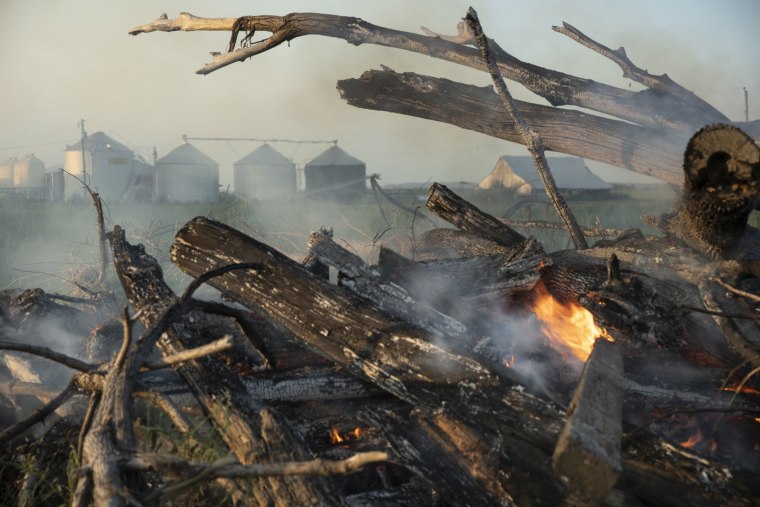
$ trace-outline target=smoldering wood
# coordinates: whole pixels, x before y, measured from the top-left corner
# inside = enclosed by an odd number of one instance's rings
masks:
[[[508,476],[503,489],[515,495],[535,495],[535,491],[554,485],[547,497],[556,500],[563,487],[548,465],[553,448],[564,420],[562,413],[554,406],[519,389],[493,385],[490,380],[474,377],[449,387],[439,381],[434,384],[410,382],[410,378],[397,375],[392,383],[375,368],[357,368],[354,362],[358,354],[345,351],[348,344],[342,334],[347,326],[359,335],[368,320],[366,311],[350,309],[352,305],[362,309],[366,304],[360,301],[336,305],[340,312],[325,312],[325,301],[348,301],[338,295],[341,289],[315,277],[283,255],[222,225],[198,217],[179,232],[172,250],[173,261],[182,269],[192,274],[203,272],[221,263],[245,261],[265,263],[270,276],[265,276],[263,272],[230,273],[212,282],[220,290],[243,303],[263,308],[295,332],[303,341],[389,393],[421,408],[420,434],[414,437],[430,439],[437,430],[424,407],[438,406],[442,399],[447,400],[445,414],[453,426],[463,424],[465,428],[491,428],[497,436],[485,437],[485,441],[500,441],[498,466]],[[737,505],[760,494],[747,472],[732,469],[730,479],[724,472],[723,466],[706,460],[700,462],[700,467],[707,466],[712,489],[706,490],[695,473],[692,455],[679,450],[648,434],[623,444],[623,471],[620,477],[629,492],[656,503],[676,504],[684,501],[697,505],[711,505],[717,501]],[[386,327],[378,324],[391,319],[372,313],[377,344],[387,343]],[[315,306],[315,301],[321,302],[320,325],[310,326],[302,320]],[[490,468],[480,485],[498,496],[498,490],[488,481],[505,479]],[[423,351],[406,359],[426,364],[436,362]],[[435,455],[447,455],[447,438],[438,436]],[[457,475],[447,477],[453,484],[466,483],[473,479]],[[451,487],[429,478],[448,491]],[[226,245],[223,253],[217,248],[221,243]],[[277,282],[288,279],[287,285]]]
[[[356,295],[369,299],[380,309],[429,331],[451,336],[460,335],[466,333],[466,327],[460,322],[428,305],[411,298],[409,294],[401,287],[388,280],[383,280],[378,272],[367,265],[361,258],[335,243],[332,239],[332,233],[323,228],[309,235],[309,257],[319,259],[322,263],[335,267],[339,272],[341,285],[349,287]]]
[[[206,358],[181,364],[176,368],[186,381],[203,410],[210,415],[224,441],[242,464],[270,460],[301,459],[310,455],[303,444],[276,413],[248,398],[240,375],[228,365],[216,358]],[[163,279],[162,271],[156,260],[147,254],[141,245],[133,246],[126,241],[123,229],[117,226],[109,236],[116,271],[129,300],[140,313],[140,319],[147,328],[152,327],[176,298]],[[247,503],[266,502],[279,505],[308,502],[331,502],[342,503],[342,497],[331,485],[329,479],[294,477],[282,479],[259,479],[248,495],[244,494],[245,488],[238,484],[232,494]],[[203,322],[204,314],[188,312],[178,317],[158,342],[162,354],[166,355],[194,345],[207,336],[198,335],[199,323]],[[241,371],[254,372],[258,367],[250,364]],[[237,362],[250,360],[246,355],[236,358]],[[245,363],[237,367],[240,372]]]
[[[602,339],[598,339],[587,361],[567,412],[567,420],[561,432],[552,457],[553,467],[573,492],[587,505],[598,505],[607,497],[617,481],[622,469],[621,459],[623,389],[623,364],[620,346]]]

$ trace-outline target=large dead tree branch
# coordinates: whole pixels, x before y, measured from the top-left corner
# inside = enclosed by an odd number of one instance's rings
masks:
[[[623,47],[613,50],[595,41],[570,24],[563,21],[563,27],[556,26],[552,27],[554,31],[565,35],[616,63],[623,71],[623,77],[631,79],[645,86],[650,89],[671,95],[674,99],[678,99],[698,110],[704,111],[705,115],[721,122],[730,121],[722,113],[687,89],[675,82],[666,74],[656,76],[636,66],[628,57]]]
[[[543,139],[545,150],[565,153],[606,163],[658,178],[679,186],[683,183],[682,159],[684,146],[688,143],[688,136],[677,131],[643,127],[581,112],[517,101],[518,106],[527,120]],[[493,111],[501,111],[503,106],[490,86],[486,88],[462,84],[446,79],[385,70],[365,72],[360,78],[338,81],[338,88],[341,95],[349,104],[366,109],[393,112],[442,122],[521,144],[522,139],[511,120]]]
[[[504,51],[497,51],[496,56],[502,76],[523,85],[555,106],[570,105],[591,109],[632,122],[644,125],[667,127],[686,132],[692,132],[705,123],[727,120],[723,115],[697,110],[676,100],[669,95],[648,91],[632,92],[523,62]],[[354,45],[373,44],[407,50],[485,71],[486,67],[477,49],[435,37],[400,31],[374,25],[358,18],[312,13],[292,13],[285,16],[245,16],[246,24],[260,32],[271,32],[272,36],[262,41],[226,54],[216,53],[213,61],[200,69],[198,73],[207,74],[230,64],[244,60],[301,36],[318,35],[343,39]],[[164,16],[150,23],[133,28],[129,33],[135,35],[157,31],[177,31],[212,30],[233,31],[237,18],[223,18],[207,19],[183,13],[176,19],[170,20]]]

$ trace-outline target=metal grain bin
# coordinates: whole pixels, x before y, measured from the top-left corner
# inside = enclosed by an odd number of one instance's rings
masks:
[[[234,189],[236,194],[247,199],[270,200],[290,198],[297,190],[297,180],[295,164],[269,145],[264,144],[233,164],[234,176]]]
[[[362,194],[366,191],[366,166],[364,162],[350,155],[337,146],[332,146],[310,161],[306,163],[304,170],[305,190],[306,194],[317,194],[321,197],[341,199],[349,199]]]
[[[101,131],[88,136],[85,140],[84,161],[84,174],[82,164],[82,142],[67,147],[64,153],[64,170],[84,180],[107,202],[123,201],[134,180],[134,152],[126,146],[114,140]],[[81,184],[72,178],[67,176],[65,180],[65,195],[67,200],[86,196]]]
[[[219,167],[218,163],[190,144],[186,142],[156,161],[155,200],[160,201],[177,203],[198,202],[214,202],[219,200]]]

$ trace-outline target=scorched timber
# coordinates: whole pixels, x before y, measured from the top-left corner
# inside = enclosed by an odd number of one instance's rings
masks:
[[[208,357],[201,360],[188,361],[176,368],[187,383],[201,407],[212,419],[225,442],[241,463],[311,459],[311,455],[299,439],[276,412],[250,399],[238,373],[216,357]],[[116,270],[127,297],[137,311],[144,326],[149,329],[161,318],[169,305],[177,299],[163,279],[162,271],[157,261],[146,253],[141,245],[133,246],[126,241],[123,228],[116,226],[108,236]],[[249,505],[323,505],[328,502],[341,506],[342,498],[329,478],[290,476],[282,478],[264,478],[254,481],[255,487],[247,488],[243,485],[232,486],[232,493],[237,500]],[[209,317],[197,311],[187,311],[173,322],[159,341],[160,351],[165,355],[195,346],[210,337],[201,334],[203,321]],[[228,395],[230,400],[229,406],[222,402]],[[240,353],[242,361],[251,359]]]
[[[414,405],[417,423],[402,426],[399,440],[433,444],[428,455],[417,457],[419,471],[431,460],[449,456],[456,449],[488,449],[485,455],[479,451],[459,456],[461,474],[426,476],[441,494],[461,505],[474,505],[473,493],[504,503],[510,498],[553,504],[561,502],[565,489],[550,465],[552,452],[566,417],[555,405],[525,393],[521,387],[495,383],[495,376],[477,363],[423,344],[428,334],[374,309],[351,293],[318,277],[279,252],[220,223],[200,217],[189,222],[178,233],[172,248],[172,260],[180,269],[194,276],[230,263],[254,262],[263,264],[264,269],[227,273],[209,283],[244,305],[261,308],[285,326],[305,344],[391,394]],[[621,494],[659,505],[750,505],[760,499],[760,479],[740,470],[730,469],[683,451],[641,431],[636,438],[623,442],[621,475],[617,486]],[[466,437],[456,442],[457,427]],[[475,491],[467,486],[477,484]]]

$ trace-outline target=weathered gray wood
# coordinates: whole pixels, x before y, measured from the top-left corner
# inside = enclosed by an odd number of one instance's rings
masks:
[[[267,269],[254,272],[229,273],[212,282],[217,288],[244,304],[259,307],[278,319],[306,343],[394,396],[415,404],[419,430],[398,435],[399,451],[423,469],[424,456],[448,456],[460,445],[451,441],[455,432],[441,429],[461,426],[475,448],[487,441],[499,459],[493,462],[493,453],[485,459],[477,452],[470,455],[452,476],[435,467],[438,477],[425,476],[466,505],[471,484],[477,484],[477,491],[503,501],[507,492],[523,503],[535,501],[536,491],[543,491],[546,504],[556,504],[562,501],[562,486],[550,465],[551,455],[564,422],[564,415],[552,404],[528,394],[520,387],[510,387],[508,382],[493,383],[493,376],[462,376],[470,367],[461,368],[458,382],[440,372],[429,378],[405,374],[400,367],[405,362],[418,373],[439,367],[440,353],[433,348],[422,348],[402,359],[389,353],[385,346],[398,347],[393,342],[411,334],[409,328],[374,310],[365,308],[365,303],[344,294],[345,290],[312,275],[284,255],[223,225],[204,218],[197,218],[186,225],[178,234],[172,249],[172,260],[184,271],[197,275],[219,265],[243,261],[264,263]],[[621,483],[629,493],[655,504],[670,505],[745,505],[760,497],[760,482],[751,474],[699,458],[703,473],[694,473],[695,462],[693,456],[641,431],[637,437],[623,444]],[[722,478],[707,485],[699,479],[705,475]],[[407,451],[402,450],[410,438],[421,439]],[[606,277],[606,257],[600,260],[603,281]],[[464,494],[451,485],[468,485]],[[373,361],[377,356],[389,362],[389,366]],[[429,450],[414,458],[416,448]],[[457,366],[453,356],[445,367]],[[355,347],[366,354],[362,356],[348,348]],[[445,418],[436,423],[435,413]],[[445,409],[439,412],[443,400]]]
[[[513,247],[526,240],[523,235],[491,216],[483,212],[468,202],[462,199],[443,185],[434,183],[429,190],[426,206],[431,211],[464,231],[475,233],[484,238],[495,242],[506,247]]]
[[[370,267],[359,257],[334,242],[330,231],[323,228],[309,235],[309,256],[334,267],[340,272],[340,283],[349,288],[356,294],[373,302],[377,308],[431,332],[437,332],[451,337],[466,333],[466,327],[460,322],[413,298],[400,286],[387,279],[383,279],[377,270]]]
[[[565,224],[578,250],[588,248],[587,242],[572,212],[559,192],[545,156],[545,149],[540,135],[525,119],[508,89],[506,84],[498,68],[491,45],[498,47],[494,42],[489,42],[484,33],[475,10],[470,6],[465,19],[473,33],[484,60],[485,60],[495,88],[503,103],[505,111],[512,120],[524,144],[530,153],[546,192],[556,211]]]
[[[609,164],[661,179],[678,186],[683,182],[681,167],[684,147],[691,133],[641,126],[572,110],[558,109],[553,107],[518,101],[518,105],[527,120],[540,134],[547,150],[573,155]],[[398,73],[388,70],[376,71],[366,71],[360,78],[340,80],[338,86],[341,96],[351,105],[365,109],[392,112],[446,123],[520,144],[521,139],[510,119],[492,113],[501,109],[501,102],[492,88],[461,84],[446,79],[411,73]]]
[[[215,356],[187,362],[176,367],[188,384],[203,410],[211,417],[226,444],[243,464],[282,458],[286,455],[295,460],[308,459],[310,454],[299,439],[276,413],[248,397],[240,375]],[[117,226],[109,236],[116,271],[129,300],[140,313],[140,318],[147,329],[152,328],[177,298],[164,282],[161,269],[157,261],[146,253],[141,245],[133,246],[126,241],[123,229]],[[327,503],[342,505],[344,501],[329,478],[295,477],[263,478],[256,481],[254,487],[247,487],[241,484],[232,492],[236,499],[250,505],[321,505]],[[205,316],[199,312],[188,312],[178,316],[159,341],[161,352],[165,355],[198,345],[202,339],[208,340],[215,337],[199,335]],[[245,362],[250,358],[243,353],[233,359],[244,372],[255,372],[260,365]]]
[[[568,418],[561,432],[552,457],[553,466],[571,491],[582,499],[586,505],[598,505],[604,500],[615,485],[622,470],[621,455],[623,390],[623,367],[620,346],[603,339],[598,339],[586,363],[579,383],[575,390],[568,411]]]
[[[694,103],[687,105],[667,94],[653,93],[649,90],[638,92],[617,88],[523,62],[501,49],[496,55],[500,71],[506,78],[520,83],[555,106],[574,105],[618,117],[628,122],[654,126],[663,126],[689,132],[706,123],[726,120],[725,116],[710,107],[694,107]],[[242,61],[275,47],[296,37],[307,35],[319,35],[344,39],[353,44],[374,44],[402,49],[434,57],[485,71],[485,62],[479,57],[477,49],[440,38],[395,30],[374,25],[358,18],[314,13],[292,13],[285,16],[246,16],[246,21],[260,31],[271,31],[273,35],[262,43],[223,54],[216,54],[214,61],[197,72],[206,74],[234,62]],[[151,23],[133,28],[129,33],[134,35],[156,31],[226,30],[232,31],[236,18],[201,18],[183,12],[177,19],[160,18]]]

